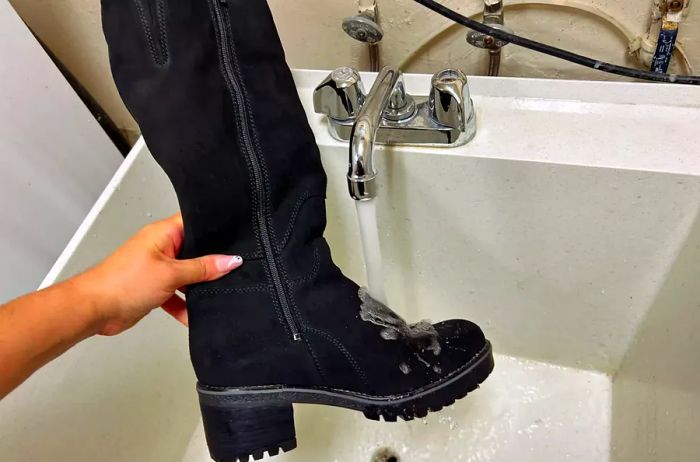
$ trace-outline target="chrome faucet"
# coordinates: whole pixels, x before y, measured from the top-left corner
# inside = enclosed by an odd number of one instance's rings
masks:
[[[378,130],[386,110],[388,116],[392,113],[401,121],[400,114],[410,117],[415,110],[415,105],[410,96],[406,95],[401,72],[386,66],[378,75],[359,113],[351,131],[350,138],[349,169],[347,175],[348,185],[350,194],[356,201],[371,198],[376,195],[375,181],[377,174],[373,161],[373,155],[374,145]]]
[[[429,97],[414,97],[406,93],[401,70],[385,66],[378,75],[369,93],[365,93],[359,73],[352,68],[344,67],[334,70],[314,90],[314,111],[328,116],[330,134],[337,140],[350,141],[347,179],[350,196],[356,200],[367,200],[375,197],[377,172],[373,162],[374,144],[452,146],[465,144],[472,139],[476,131],[476,122],[466,77],[461,71],[448,69],[439,72],[433,76]]]

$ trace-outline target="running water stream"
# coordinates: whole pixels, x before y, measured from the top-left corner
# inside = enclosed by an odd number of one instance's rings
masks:
[[[373,199],[362,201],[355,201],[356,205],[364,258],[369,294],[376,300],[386,305],[387,301],[384,284],[382,267],[382,263],[375,201]]]

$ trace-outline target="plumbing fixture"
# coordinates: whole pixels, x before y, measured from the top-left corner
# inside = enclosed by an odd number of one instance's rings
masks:
[[[378,448],[372,455],[370,462],[398,462],[401,460],[399,455],[394,449],[387,447]]]
[[[656,41],[650,42],[649,37],[653,35],[658,36],[658,26],[654,34],[646,33],[645,36],[640,36],[619,20],[615,16],[599,6],[585,3],[579,0],[510,0],[504,6],[504,11],[509,10],[516,11],[542,7],[554,9],[570,10],[575,13],[586,13],[596,17],[609,26],[628,41],[628,52],[641,62],[645,67],[650,67],[653,56],[656,49]],[[449,36],[462,28],[460,23],[452,23],[437,29],[412,51],[406,54],[397,67],[403,70],[411,67],[417,58],[433,47],[437,41]],[[680,42],[676,42],[674,50],[685,68],[688,75],[694,74],[694,70],[687,52]],[[475,19],[483,16],[483,9],[479,12],[470,12],[469,19]],[[686,8],[684,15],[688,13]]]
[[[360,75],[355,69],[348,67],[340,67],[331,72],[316,88],[313,95],[314,107],[315,112],[324,114],[328,116],[330,120],[345,121],[355,118],[359,113],[360,109],[365,101],[366,95]]]
[[[361,42],[367,43],[370,62],[370,70],[374,72],[379,71],[379,55],[378,42],[382,40],[384,34],[383,30],[379,24],[378,8],[376,0],[359,0],[359,11],[356,15],[344,18],[342,25],[343,30],[352,38]]]
[[[359,41],[372,44],[377,43],[383,38],[383,31],[378,22],[378,10],[376,1],[360,1],[358,14],[344,19],[342,25],[344,31],[352,38]]]
[[[700,85],[700,76],[692,75],[663,74],[626,67],[598,60],[530,39],[495,28],[466,17],[434,0],[413,0],[438,14],[459,24],[482,33],[488,34],[496,38],[513,44],[528,49],[600,71],[623,76],[651,81],[691,85]]]
[[[398,70],[385,67],[377,77],[368,96],[359,113],[357,119],[352,127],[350,137],[349,166],[347,177],[350,195],[357,200],[369,199],[376,195],[376,187],[375,182],[377,174],[373,161],[373,151],[378,129],[386,110],[393,106],[393,111],[399,120],[394,120],[400,122],[401,113],[406,119],[412,115],[403,110],[409,105],[410,96],[406,95],[403,83],[402,73]]]
[[[488,76],[496,76],[499,74],[501,58],[501,49],[509,42],[495,38],[491,35],[472,30],[467,34],[466,39],[469,44],[489,51],[489,61]],[[504,25],[504,9],[503,0],[484,0],[484,4],[483,23],[497,29],[512,33],[512,31]]]
[[[341,142],[350,140],[348,182],[350,195],[357,200],[370,199],[376,195],[375,180],[377,173],[373,161],[374,143],[394,145],[442,145],[455,146],[465,144],[473,138],[476,132],[476,120],[466,77],[460,70],[446,69],[433,75],[429,96],[412,96],[406,93],[402,72],[396,68],[384,67],[377,77],[369,93],[365,95],[359,73],[352,68],[342,67],[331,72],[315,89],[313,97],[315,113],[327,115],[330,135]]]
[[[651,41],[651,35],[652,31],[655,27],[659,28],[658,34],[655,40],[654,53],[650,64],[651,71],[659,73],[666,73],[669,67],[672,53],[675,47],[679,26],[682,19],[687,10],[689,4],[689,0],[666,0],[662,2],[656,0],[654,6],[652,13],[652,25],[650,28],[650,33],[647,37],[647,41]]]

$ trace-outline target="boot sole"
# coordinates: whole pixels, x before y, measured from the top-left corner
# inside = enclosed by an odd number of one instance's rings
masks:
[[[442,380],[420,390],[401,395],[389,396],[372,396],[344,390],[316,388],[286,387],[279,386],[235,388],[215,388],[197,385],[205,432],[211,456],[217,462],[247,462],[251,455],[255,461],[262,458],[266,453],[271,456],[294,449],[296,442],[292,403],[319,404],[361,411],[368,419],[395,422],[400,418],[407,421],[424,417],[430,412],[438,411],[475,390],[492,372],[494,363],[491,344],[487,341],[485,346],[469,363]]]

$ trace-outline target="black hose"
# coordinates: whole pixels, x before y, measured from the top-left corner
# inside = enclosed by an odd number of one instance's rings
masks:
[[[682,84],[700,85],[700,76],[695,76],[670,74],[663,74],[620,66],[596,60],[548,45],[494,28],[466,17],[432,0],[413,0],[446,18],[466,27],[501,40],[529,49],[601,71],[633,78],[653,81]]]

